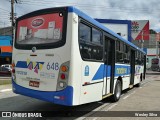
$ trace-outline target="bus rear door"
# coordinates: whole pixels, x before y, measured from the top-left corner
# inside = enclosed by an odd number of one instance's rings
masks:
[[[131,65],[130,69],[131,67],[130,72],[131,73],[130,80],[130,87],[133,87],[134,81],[135,67],[135,51],[131,49],[131,56],[130,67]]]
[[[105,75],[104,80],[103,95],[105,96],[110,93],[113,93],[114,82],[114,78],[115,64],[115,41],[112,39],[106,36],[104,36],[104,38],[105,42],[104,40],[105,48],[104,56],[105,60],[105,68],[103,69],[106,69],[104,75]]]

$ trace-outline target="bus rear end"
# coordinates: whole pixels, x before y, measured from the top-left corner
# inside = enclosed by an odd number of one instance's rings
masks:
[[[67,8],[63,8],[54,8],[36,11],[23,16],[17,19],[16,26],[15,41],[14,41],[12,66],[13,65],[12,75],[13,91],[16,93],[51,102],[58,104],[67,105],[72,105],[73,87],[68,85],[69,74],[70,60],[70,44],[66,42],[67,20],[68,13]]]
[[[154,71],[160,71],[160,59],[158,58],[153,58],[152,61],[151,65],[151,69]]]

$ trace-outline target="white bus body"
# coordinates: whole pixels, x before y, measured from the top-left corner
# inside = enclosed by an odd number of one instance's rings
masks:
[[[108,38],[113,38],[109,41],[115,45],[117,40],[122,40],[124,45],[126,45],[130,48],[135,59],[135,52],[138,51],[143,52],[135,46],[122,38],[116,34],[106,28],[99,23],[92,19],[88,16],[73,7],[63,7],[61,8],[55,8],[41,10],[30,13],[17,19],[16,33],[15,38],[13,50],[13,69],[12,76],[13,90],[15,93],[24,95],[58,104],[70,106],[78,105],[102,100],[104,98],[110,95],[113,95],[115,101],[119,100],[120,95],[122,90],[126,89],[132,86],[140,83],[145,74],[145,69],[143,64],[136,65],[134,61],[127,64],[117,62],[116,64],[111,61],[109,61],[109,57],[104,57],[109,48],[104,45],[108,45]],[[85,46],[85,42],[81,41],[79,37],[80,35],[80,20],[83,19],[81,23],[92,27],[96,26],[100,32],[100,34],[106,37],[104,40],[102,36],[103,42],[98,44],[96,43],[99,47],[90,48],[89,44],[87,43],[89,47]],[[80,51],[86,49],[91,53],[95,52],[103,55],[98,56],[98,59],[91,59],[83,57],[83,52]],[[116,61],[114,55],[113,57],[113,61]],[[104,32],[108,33],[105,36]],[[114,47],[111,44],[110,48]],[[114,37],[107,37],[112,36]]]

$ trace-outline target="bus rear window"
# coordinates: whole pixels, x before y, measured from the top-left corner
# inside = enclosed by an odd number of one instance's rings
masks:
[[[21,45],[39,45],[48,44],[52,43],[53,44],[58,42],[62,40],[63,27],[64,21],[63,17],[63,13],[49,13],[51,14],[46,14],[35,16],[29,17],[18,21],[17,25],[16,40],[16,44]]]

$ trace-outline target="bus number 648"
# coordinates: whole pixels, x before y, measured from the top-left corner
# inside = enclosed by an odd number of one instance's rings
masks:
[[[55,70],[59,70],[59,63],[56,62],[56,63],[53,62],[52,64],[48,63],[47,66],[47,70],[51,70],[49,69]]]

